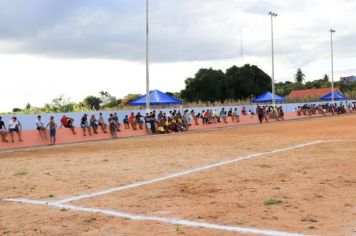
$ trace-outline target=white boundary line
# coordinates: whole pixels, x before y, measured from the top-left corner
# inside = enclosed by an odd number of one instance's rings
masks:
[[[67,209],[77,211],[92,213],[98,213],[111,216],[139,221],[145,220],[156,221],[166,223],[186,226],[219,230],[234,232],[253,234],[272,236],[303,236],[302,234],[282,232],[281,231],[263,230],[236,226],[232,226],[208,223],[198,222],[175,218],[171,218],[152,216],[136,215],[118,211],[95,208],[89,208],[63,204],[69,202],[76,201],[87,198],[99,196],[110,193],[129,189],[141,186],[155,183],[174,178],[217,167],[241,161],[260,157],[266,155],[287,151],[301,148],[322,143],[326,141],[317,141],[296,145],[291,147],[278,149],[270,151],[253,154],[221,162],[192,169],[162,177],[146,181],[134,183],[102,191],[71,197],[55,202],[51,202],[27,199],[16,199],[12,198],[6,199],[0,199],[1,201],[8,202],[12,202],[36,205],[41,205]]]
[[[154,179],[141,182],[133,183],[101,191],[75,196],[70,197],[54,202],[57,204],[62,204],[83,199],[88,198],[99,196],[115,192],[121,191],[138,187],[159,182],[191,174],[197,172],[218,167],[229,164],[235,163],[241,161],[260,157],[265,155],[277,153],[297,149],[304,147],[319,144],[324,142],[319,140],[312,142],[301,144],[286,148],[278,149],[270,151],[253,154],[249,154],[249,155],[233,159],[220,162],[213,164],[208,165],[172,174],[162,177]]]
[[[271,236],[303,236],[302,234],[282,232],[278,231],[270,230],[262,230],[244,227],[232,226],[216,224],[199,222],[175,218],[170,218],[151,216],[137,215],[111,210],[107,210],[96,208],[89,208],[48,202],[25,199],[7,199],[2,201],[30,204],[50,206],[52,207],[68,209],[70,210],[91,213],[97,213],[111,216],[119,218],[126,218],[131,220],[140,221],[148,220],[149,221],[155,221],[172,224],[186,226],[190,227],[211,229],[242,233],[247,234],[253,234]]]

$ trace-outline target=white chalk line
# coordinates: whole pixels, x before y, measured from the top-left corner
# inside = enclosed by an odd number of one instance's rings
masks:
[[[2,201],[11,202],[22,203],[26,204],[39,205],[49,206],[62,209],[66,209],[70,210],[91,213],[97,213],[120,218],[124,218],[136,221],[145,221],[143,220],[153,221],[191,227],[200,228],[219,230],[225,231],[236,232],[246,234],[252,234],[272,236],[303,236],[302,234],[285,232],[270,230],[263,230],[244,227],[224,225],[208,223],[187,220],[175,218],[170,218],[153,216],[137,215],[132,214],[118,211],[111,210],[107,210],[96,208],[89,208],[70,205],[63,204],[59,204],[54,202],[50,202],[33,200],[25,199],[6,199]]]
[[[162,177],[150,180],[134,183],[129,184],[113,188],[101,191],[75,196],[70,197],[54,202],[57,204],[62,204],[87,198],[95,197],[103,195],[130,189],[159,182],[179,177],[191,174],[197,172],[218,167],[225,165],[234,163],[249,159],[256,158],[266,155],[297,149],[309,146],[319,144],[324,142],[319,140],[286,148],[278,149],[270,151],[252,154],[230,160],[220,162],[213,164],[208,165],[172,174]]]

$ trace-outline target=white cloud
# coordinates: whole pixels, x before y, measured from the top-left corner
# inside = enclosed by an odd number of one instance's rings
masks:
[[[276,81],[290,80],[298,67],[302,68],[308,79],[320,78],[325,73],[330,73],[330,27],[335,28],[335,78],[355,73],[356,49],[354,45],[356,34],[354,27],[356,22],[356,2],[349,0],[276,0],[272,1],[260,0],[179,0],[150,0],[151,38],[151,53],[152,65],[151,69],[152,87],[167,91],[180,91],[184,86],[184,80],[194,75],[200,67],[211,67],[223,70],[235,64],[240,64],[240,29],[243,33],[244,55],[244,63],[256,64],[270,74],[270,23],[267,13],[272,10],[279,14],[275,21]],[[2,68],[0,75],[6,83],[15,84],[15,88],[1,93],[1,100],[6,102],[0,104],[0,110],[9,110],[13,107],[22,107],[28,102],[39,107],[61,93],[78,101],[88,94],[96,94],[101,90],[107,90],[117,96],[123,96],[129,93],[145,93],[144,45],[145,29],[144,1],[116,0],[95,1],[91,0],[25,0],[0,1],[0,61]]]

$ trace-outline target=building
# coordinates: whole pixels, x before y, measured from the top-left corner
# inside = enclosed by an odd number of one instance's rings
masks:
[[[356,76],[352,75],[352,76],[345,77],[341,77],[340,80],[342,83],[349,83],[356,82]]]
[[[330,93],[331,93],[331,88],[318,88],[320,89],[315,89],[297,90],[293,90],[288,97],[288,99],[292,99],[299,100],[307,98],[320,98]],[[341,94],[340,88],[336,87],[335,86],[334,91],[335,93],[340,92]]]

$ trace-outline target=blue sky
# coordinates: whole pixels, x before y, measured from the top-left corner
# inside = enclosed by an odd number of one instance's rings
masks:
[[[218,69],[226,69],[234,64],[239,65],[246,63],[256,64],[270,74],[271,69],[270,48],[270,23],[267,13],[272,10],[279,14],[275,21],[276,81],[292,80],[298,66],[304,71],[308,80],[321,78],[325,74],[330,74],[330,28],[335,28],[335,78],[356,73],[355,22],[356,2],[351,0],[269,0],[220,0],[150,0],[152,87],[166,91],[179,91],[184,88],[184,80],[194,75],[200,67],[212,67]],[[106,90],[119,97],[132,93],[144,93],[145,27],[145,0],[139,0],[25,0],[0,0],[0,62],[3,68],[0,72],[3,81],[17,81],[21,83],[15,89],[1,94],[1,100],[11,98],[11,104],[0,104],[0,111],[10,110],[14,107],[24,107],[27,102],[39,106],[62,94],[78,101],[88,94],[96,95],[100,90]],[[240,40],[242,38],[245,58],[240,58]],[[48,80],[56,86],[49,87]],[[70,81],[70,85],[62,81]]]

